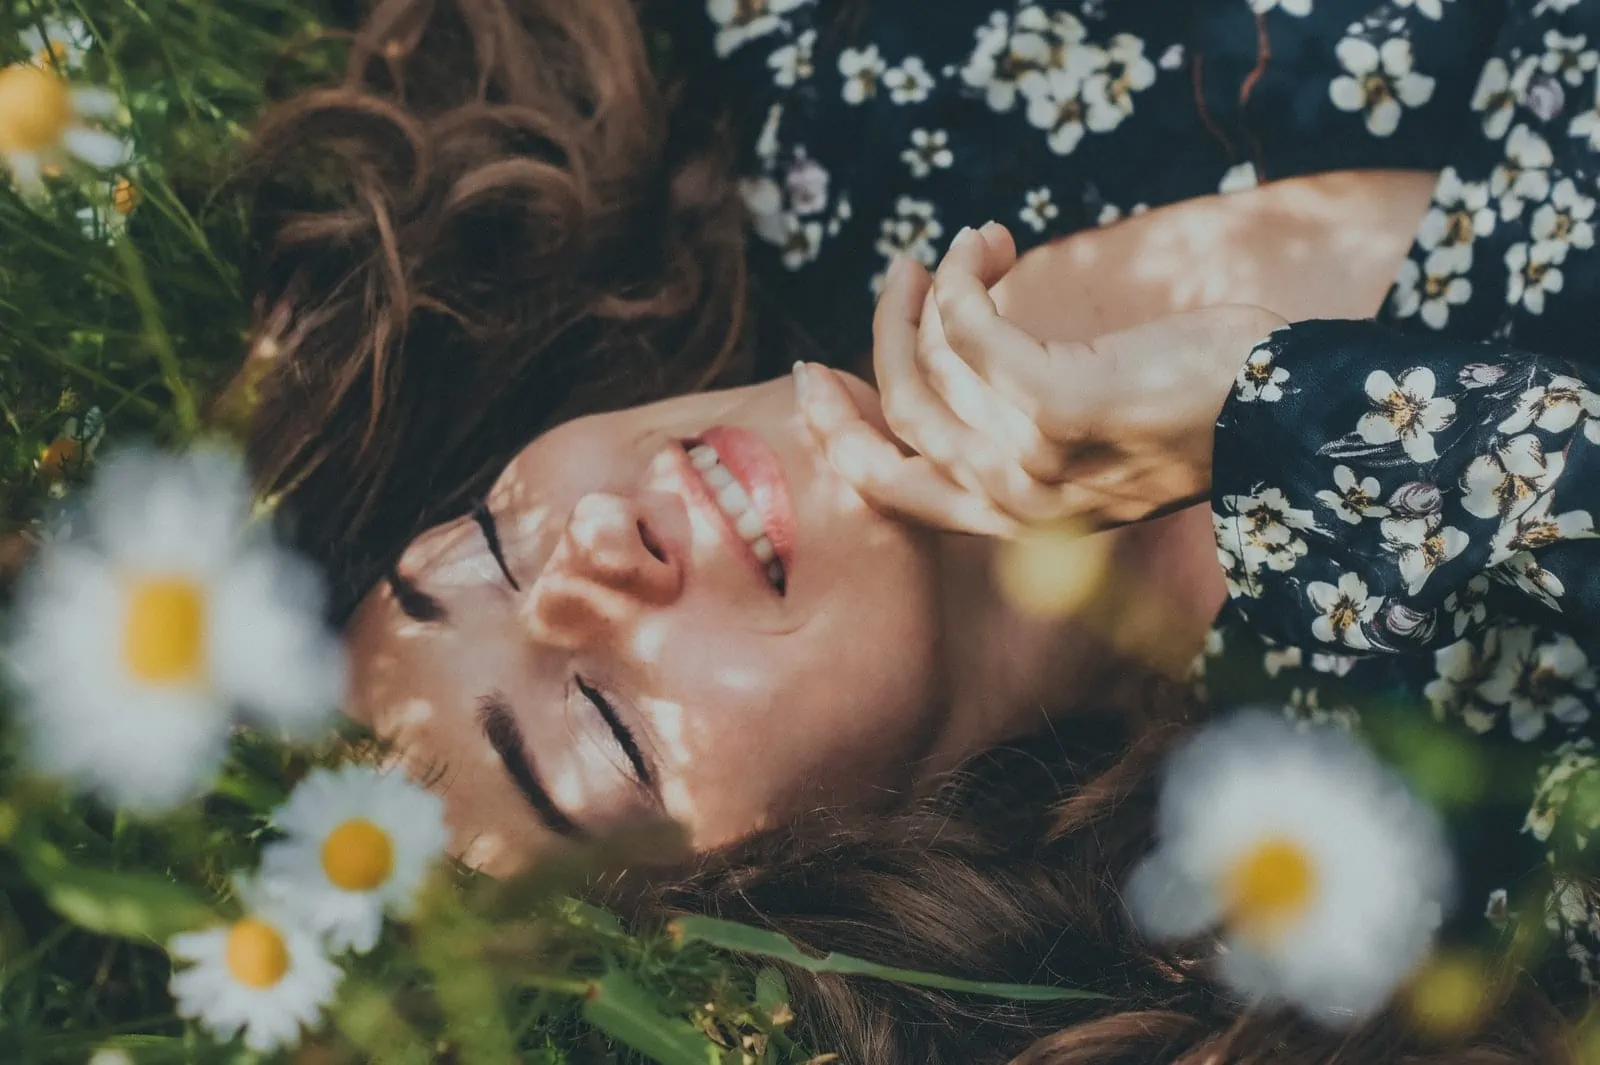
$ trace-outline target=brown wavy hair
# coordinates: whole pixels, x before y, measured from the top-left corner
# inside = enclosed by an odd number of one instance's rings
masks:
[[[816,816],[699,863],[688,875],[613,895],[640,920],[661,921],[679,913],[705,913],[779,931],[816,953],[838,950],[894,966],[987,980],[1068,986],[1100,993],[1104,999],[1030,1003],[974,997],[854,976],[820,975],[785,966],[802,1046],[836,1054],[845,1065],[1577,1065],[1572,1026],[1528,973],[1506,960],[1489,976],[1475,1025],[1447,1036],[1421,1031],[1403,993],[1390,1011],[1346,1032],[1322,1028],[1285,1009],[1242,1009],[1206,977],[1205,946],[1163,949],[1140,939],[1122,903],[1118,888],[1150,842],[1160,766],[1186,724],[1175,720],[1132,736],[1122,724],[1085,738],[1091,724],[1074,719],[1070,750],[1055,736],[983,754],[926,799],[893,814]],[[1183,698],[1169,689],[1154,698]]]
[[[759,300],[744,266],[745,222],[716,105],[671,76],[672,49],[651,47],[643,27],[671,17],[625,0],[378,0],[353,34],[343,84],[289,98],[261,123],[251,155],[257,190],[259,323],[251,357],[230,398],[250,401],[249,453],[265,489],[280,496],[298,545],[328,566],[346,609],[414,534],[463,510],[531,436],[567,417],[747,378]],[[776,928],[815,950],[840,949],[885,963],[985,979],[1066,984],[1104,993],[1106,1000],[1045,1004],[980,999],[855,977],[788,973],[801,1040],[849,1065],[1554,1065],[1574,1059],[1564,1020],[1524,976],[1508,973],[1476,1034],[1446,1044],[1423,1041],[1397,1014],[1337,1035],[1279,1013],[1241,1012],[1203,979],[1197,955],[1151,949],[1129,927],[1116,888],[1149,837],[1156,769],[1176,725],[1136,732],[1125,716],[1107,743],[991,751],[927,799],[890,814],[818,814],[703,861],[686,875],[613,885],[608,897],[642,921],[703,912]],[[860,6],[833,0],[845,24]]]
[[[255,181],[257,337],[229,400],[248,403],[248,453],[264,490],[279,497],[295,544],[323,562],[335,580],[337,613],[349,608],[415,533],[465,510],[515,452],[538,432],[568,417],[738,381],[748,375],[744,211],[733,183],[724,126],[662,69],[673,60],[669,48],[648,48],[638,9],[624,0],[378,0],[353,34],[343,84],[298,94],[268,112],[255,134],[248,169]]]

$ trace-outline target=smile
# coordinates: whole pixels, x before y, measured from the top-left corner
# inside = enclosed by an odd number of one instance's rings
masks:
[[[793,521],[787,485],[781,467],[765,442],[743,430],[720,427],[708,431],[696,440],[685,441],[684,448],[689,463],[722,517],[724,526],[737,539],[765,578],[782,595],[786,590],[793,539]]]

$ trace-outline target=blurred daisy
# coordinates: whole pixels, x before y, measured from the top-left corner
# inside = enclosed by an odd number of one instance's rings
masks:
[[[59,165],[70,156],[95,167],[107,170],[125,164],[132,152],[127,141],[84,124],[87,119],[113,117],[118,107],[115,96],[104,89],[73,88],[52,68],[28,64],[16,64],[0,69],[0,158],[24,193],[40,193],[47,168]]]
[[[39,27],[30,27],[19,33],[19,41],[29,54],[31,62],[41,67],[54,67],[65,72],[75,71],[81,66],[85,53],[93,45],[93,38],[84,22],[77,18],[45,18]]]
[[[152,811],[179,802],[210,778],[222,757],[234,710],[259,723],[299,733],[322,724],[343,693],[341,650],[321,622],[322,588],[314,572],[247,523],[252,499],[240,460],[221,450],[198,448],[180,456],[130,450],[103,460],[71,534],[49,543],[20,587],[14,634],[1,655],[15,676],[34,769],[72,780],[122,806]]]
[[[424,879],[448,842],[441,799],[397,773],[385,773],[368,766],[348,765],[337,770],[319,769],[308,775],[274,816],[274,822],[288,837],[267,847],[262,856],[262,878],[282,890],[306,925],[327,936],[332,948],[367,952],[377,943],[385,911],[402,918],[408,915]]]
[[[1134,870],[1126,892],[1132,917],[1145,934],[1159,940],[1187,939],[1214,932],[1219,936],[1218,975],[1248,1001],[1291,1002],[1325,1023],[1350,1023],[1378,1009],[1426,956],[1444,914],[1453,879],[1451,859],[1438,820],[1355,739],[1341,730],[1325,727],[1300,731],[1276,715],[1245,713],[1207,728],[1172,757],[1163,785],[1156,821],[1157,848]]]
[[[174,960],[190,964],[172,975],[169,985],[179,1015],[195,1021],[223,1042],[242,1032],[245,1045],[260,1054],[295,1046],[300,1040],[302,1026],[314,1029],[343,976],[342,971],[327,958],[315,934],[299,926],[269,905],[223,927],[173,936],[167,947]]]

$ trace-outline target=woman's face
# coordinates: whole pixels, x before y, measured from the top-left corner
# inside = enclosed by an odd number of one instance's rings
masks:
[[[734,841],[811,802],[856,801],[899,788],[940,729],[939,615],[933,539],[868,510],[821,458],[797,412],[793,384],[787,379],[754,387],[692,396],[570,422],[534,440],[503,471],[477,513],[429,530],[408,546],[391,581],[368,594],[351,622],[352,712],[391,740],[412,771],[431,773],[446,797],[458,853],[492,873],[512,872],[554,845],[626,822],[678,821],[695,850]],[[861,410],[880,419],[871,388],[851,379]]]

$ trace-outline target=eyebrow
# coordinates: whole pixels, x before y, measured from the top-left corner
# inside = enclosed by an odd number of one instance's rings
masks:
[[[557,806],[542,783],[526,754],[523,733],[503,695],[494,691],[479,700],[479,720],[486,737],[521,794],[544,825],[557,834],[571,839],[584,834],[581,828]]]
[[[386,572],[385,579],[403,613],[413,620],[421,622],[436,622],[446,620],[448,612],[440,601],[422,590],[409,579],[400,574],[396,565]]]

